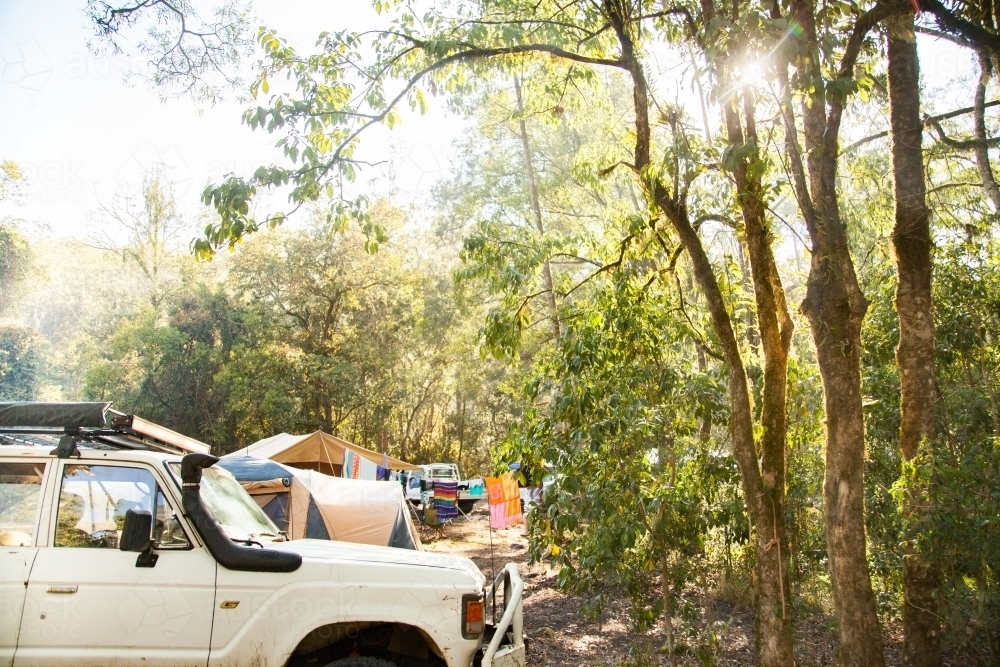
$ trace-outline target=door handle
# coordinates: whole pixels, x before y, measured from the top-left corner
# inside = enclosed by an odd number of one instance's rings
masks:
[[[75,594],[78,590],[78,585],[69,585],[67,586],[47,586],[47,593],[60,594]]]

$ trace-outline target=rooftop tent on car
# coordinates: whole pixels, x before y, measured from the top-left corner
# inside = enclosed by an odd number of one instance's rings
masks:
[[[77,444],[82,441],[94,442],[113,447],[129,449],[149,449],[173,453],[190,453],[209,454],[209,445],[149,421],[111,409],[111,402],[0,402],[0,434],[9,437],[29,434],[43,437],[60,436],[58,448],[52,452],[61,457],[73,455]]]
[[[111,406],[111,402],[65,402],[55,403],[33,402],[0,403],[0,428],[80,429],[85,428],[100,428],[105,425],[107,412]]]

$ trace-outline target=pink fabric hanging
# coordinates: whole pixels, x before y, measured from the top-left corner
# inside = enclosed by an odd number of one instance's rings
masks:
[[[492,529],[500,529],[523,520],[520,505],[519,495],[517,491],[517,483],[510,472],[499,478],[488,477],[485,481],[487,486],[490,515],[490,525]]]

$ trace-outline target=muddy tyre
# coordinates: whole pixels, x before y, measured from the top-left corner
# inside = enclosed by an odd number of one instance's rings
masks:
[[[337,660],[326,665],[326,667],[397,667],[395,663],[382,659],[370,657],[350,657]]]

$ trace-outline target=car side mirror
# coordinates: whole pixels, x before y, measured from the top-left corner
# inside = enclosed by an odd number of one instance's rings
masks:
[[[124,522],[119,540],[119,548],[123,551],[140,552],[136,562],[136,567],[154,567],[159,556],[153,551],[152,528],[152,514],[147,511],[138,511],[129,509],[125,515]]]

